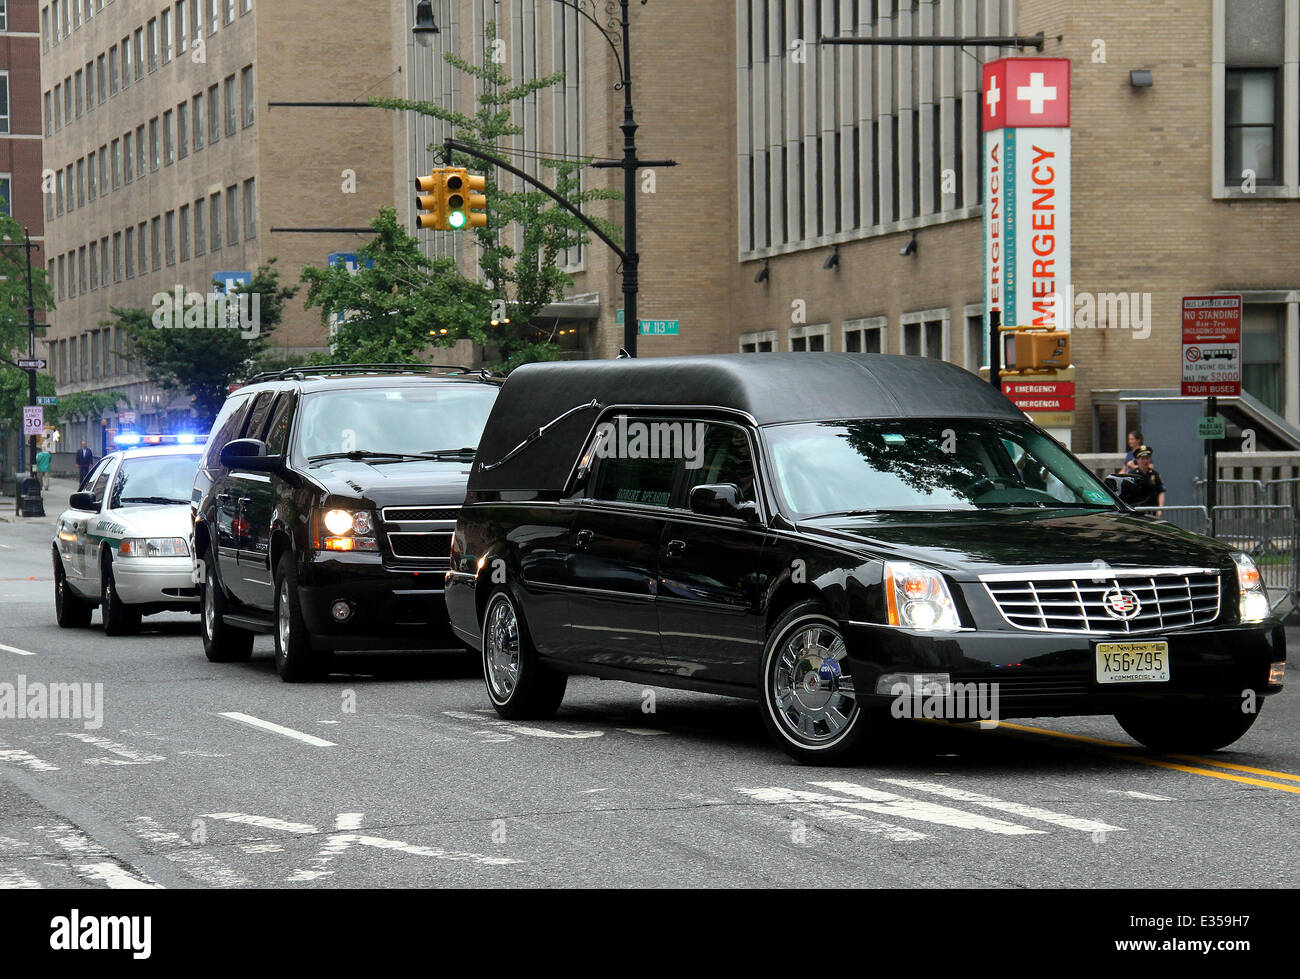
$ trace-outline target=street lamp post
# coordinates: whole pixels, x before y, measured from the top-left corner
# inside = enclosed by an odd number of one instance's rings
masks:
[[[638,129],[633,108],[629,8],[631,0],[571,0],[552,0],[575,11],[595,27],[610,46],[617,66],[619,79],[613,89],[623,92],[624,102],[623,120],[619,127],[624,135],[622,160],[597,162],[592,165],[600,169],[622,169],[624,173],[624,241],[621,249],[611,246],[620,258],[624,301],[623,349],[632,357],[636,357],[638,332],[639,254],[637,248],[637,196],[639,170],[643,168],[677,166],[676,162],[669,160],[642,161],[637,155],[636,134]],[[438,29],[433,17],[431,0],[419,0],[413,32],[422,45],[427,46]],[[592,12],[603,8],[606,15],[604,26]],[[530,184],[541,187],[537,182],[529,179]],[[483,154],[476,154],[485,159],[493,159]],[[644,6],[648,0],[639,0]]]

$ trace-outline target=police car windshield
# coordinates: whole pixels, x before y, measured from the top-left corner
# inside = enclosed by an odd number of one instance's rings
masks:
[[[392,389],[354,389],[318,392],[303,397],[297,447],[311,461],[333,458],[381,459],[388,456],[399,461],[405,457],[427,457],[431,447],[476,447],[498,392],[495,386],[454,383]]]
[[[129,454],[124,458],[115,481],[110,504],[111,508],[141,505],[165,505],[188,504],[200,457],[198,453],[134,457]]]
[[[1054,441],[1029,424],[972,420],[912,420],[898,421],[851,421],[773,426],[763,430],[770,445],[779,490],[791,512],[798,517],[874,514],[889,511],[964,511],[1030,508],[1094,509],[1115,507],[1115,500],[1099,481]]]

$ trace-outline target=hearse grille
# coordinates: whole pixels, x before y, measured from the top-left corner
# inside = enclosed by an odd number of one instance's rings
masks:
[[[982,580],[1002,615],[1014,627],[1030,631],[1120,634],[1158,632],[1208,624],[1217,619],[1220,610],[1221,582],[1219,573],[1206,569],[1179,569],[1173,572],[1127,573],[1097,577],[986,576]]]
[[[431,567],[449,567],[451,543],[460,506],[455,505],[446,506],[390,507],[382,509],[381,515],[390,552],[396,559],[427,564]]]

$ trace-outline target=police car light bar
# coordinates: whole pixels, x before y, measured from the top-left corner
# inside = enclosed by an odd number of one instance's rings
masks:
[[[116,445],[123,448],[160,446],[165,445],[201,445],[207,442],[208,436],[203,434],[185,433],[170,435],[151,434],[145,435],[127,432],[119,434],[113,438]]]

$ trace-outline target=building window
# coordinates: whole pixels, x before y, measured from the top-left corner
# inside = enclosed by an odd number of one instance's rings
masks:
[[[188,49],[189,41],[188,37],[189,29],[187,0],[179,0],[176,4],[176,25],[177,47],[178,53],[185,53]]]
[[[204,104],[202,95],[197,95],[192,98],[193,114],[193,145],[196,152],[202,149],[204,144]]]
[[[164,230],[164,240],[166,263],[169,267],[176,264],[175,219],[175,211],[169,211],[165,213]]]
[[[253,82],[253,68],[250,64],[241,70],[241,84],[243,108],[243,124],[245,128],[254,124],[255,108]]]
[[[129,132],[123,136],[124,152],[124,181],[128,185],[133,181],[134,167],[134,155],[133,151],[132,134]]]
[[[106,81],[107,72],[105,55],[101,54],[96,58],[96,86],[98,94],[98,102],[102,105],[108,97]]]
[[[109,178],[108,147],[105,145],[100,147],[98,155],[99,159],[99,179],[101,196],[106,196],[109,192]]]
[[[190,205],[186,204],[179,209],[179,259],[182,263],[188,261],[190,256]]]
[[[112,237],[112,265],[113,281],[118,282],[122,281],[122,232],[115,232]]]
[[[74,74],[75,84],[75,112],[76,118],[80,118],[83,114],[84,108],[84,86],[82,70],[78,69]]]
[[[12,180],[10,174],[0,174],[0,214],[11,216],[13,212],[11,195],[12,193]]]
[[[776,330],[759,331],[742,334],[740,338],[740,353],[773,352],[777,351],[778,335]]]
[[[256,235],[255,179],[251,179],[244,181],[243,190],[244,219],[245,229],[245,239],[253,239]]]
[[[78,274],[79,292],[83,294],[88,291],[87,284],[87,273],[86,254],[87,250],[86,246],[81,246],[78,250]]]
[[[116,44],[110,47],[108,55],[109,60],[108,71],[110,96],[115,96],[119,88],[119,69],[118,48]]]
[[[224,11],[223,24],[229,24],[235,19],[235,0],[225,0],[224,7]]]
[[[224,80],[226,119],[226,136],[234,135],[238,127],[238,121],[240,113],[240,108],[237,101],[236,82],[236,77],[232,74]]]
[[[56,214],[61,217],[64,212],[65,190],[64,172],[61,170],[56,173]]]
[[[42,8],[41,19],[42,47],[43,51],[49,51],[50,47],[50,37],[49,6]]]
[[[913,356],[920,356],[935,359],[946,359],[947,351],[946,339],[948,319],[948,310],[933,310],[925,312],[905,315],[901,318],[903,345],[902,354]]]
[[[189,102],[182,102],[176,108],[176,137],[178,158],[183,159],[187,157],[188,153],[189,125]]]
[[[795,352],[827,352],[828,345],[829,324],[793,326],[789,330],[790,351]]]
[[[221,227],[221,194],[218,192],[211,195],[209,199],[210,251],[215,252],[222,248]]]
[[[966,333],[966,369],[973,373],[978,373],[980,369],[988,365],[987,348],[987,333],[982,306],[973,305],[967,307],[965,311]]]
[[[148,67],[150,73],[157,70],[159,62],[159,43],[158,22],[156,18],[152,18],[147,23]]]
[[[205,216],[205,201],[201,199],[195,202],[194,209],[195,232],[194,237],[194,253],[195,257],[204,256],[206,249]]]
[[[144,29],[139,27],[134,33],[134,56],[135,64],[134,77],[136,81],[143,80],[145,69],[146,55]]]
[[[71,123],[73,118],[72,103],[72,78],[69,76],[63,80],[63,123],[66,125]]]
[[[101,240],[100,245],[101,267],[101,281],[104,286],[108,285],[110,280],[109,277],[110,272],[109,259],[109,240],[108,236],[104,236]]]
[[[166,110],[163,115],[162,123],[163,127],[163,154],[164,166],[170,166],[175,160],[175,151],[173,117],[173,110]]]
[[[219,27],[219,4],[220,0],[207,0],[208,12],[208,17],[210,25],[209,32],[210,35],[215,35]]]
[[[125,275],[128,280],[133,278],[135,273],[135,229],[129,226],[125,231]]]
[[[43,97],[45,125],[44,128],[44,133],[47,137],[53,134],[53,101],[51,93],[47,91]]]
[[[93,291],[99,287],[98,274],[99,265],[98,242],[91,242],[89,246],[89,282],[90,290]]]
[[[172,12],[169,8],[161,13],[161,52],[163,65],[169,63],[173,56],[172,19]]]
[[[86,112],[93,111],[95,103],[95,90],[94,61],[86,63],[84,70],[86,94]]]
[[[80,207],[84,206],[86,202],[86,185],[85,162],[85,158],[79,158],[76,163],[76,168],[77,206]]]
[[[239,185],[232,185],[226,189],[226,245],[233,245],[238,244],[240,215],[238,204]]]
[[[56,132],[62,127],[61,95],[62,89],[61,83],[57,83],[54,87],[53,94],[54,126]]]
[[[121,86],[124,89],[130,86],[133,73],[133,50],[129,36],[123,38],[120,44],[122,63]]]
[[[159,133],[159,119],[155,117],[149,121],[149,149],[150,169],[155,172],[160,168],[161,160]]]
[[[209,119],[208,136],[209,145],[220,140],[221,128],[221,118],[219,85],[213,84],[207,91],[208,99],[207,110]]]
[[[1244,181],[1252,174],[1257,182],[1263,184],[1279,184],[1281,142],[1278,138],[1281,73],[1276,69],[1227,69],[1225,81],[1225,172],[1227,180],[1234,183]]]
[[[161,269],[163,256],[162,252],[161,231],[161,218],[156,216],[150,220],[150,246],[152,257],[152,270],[157,271]]]
[[[148,168],[149,153],[145,141],[145,126],[142,124],[136,128],[137,173],[142,179],[147,172]]]
[[[1243,310],[1242,335],[1242,389],[1252,395],[1274,412],[1284,414],[1286,406],[1283,394],[1284,366],[1283,362],[1285,307],[1281,305],[1250,304]]]
[[[884,316],[868,318],[847,320],[842,323],[843,349],[845,353],[887,353],[887,320]]]
[[[92,202],[96,199],[98,192],[98,187],[96,154],[92,152],[88,155],[89,175],[88,200]]]

